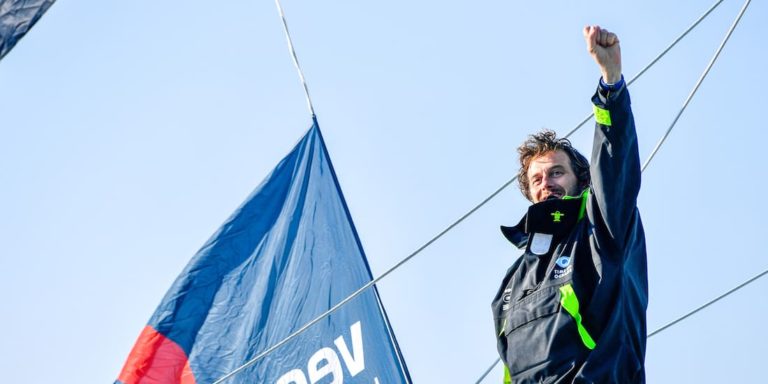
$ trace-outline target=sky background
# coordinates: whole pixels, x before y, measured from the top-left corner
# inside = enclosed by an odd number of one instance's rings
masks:
[[[312,123],[273,2],[144,1],[120,2],[59,0],[0,65],[0,279],[1,304],[0,381],[8,383],[110,383],[115,380],[133,344],[167,289],[195,252],[305,133]],[[621,38],[625,76],[634,76],[715,2],[711,1],[538,1],[534,2],[472,1],[300,2],[285,0],[283,6],[326,142],[374,275],[378,276],[442,230],[516,174],[516,147],[531,133],[545,127],[565,134],[592,111],[590,100],[600,74],[585,49],[581,31],[585,24],[600,24]],[[767,3],[753,2],[707,79],[645,174],[638,203],[646,230],[650,289],[648,331],[658,328],[768,268],[764,245],[768,216],[759,197],[768,189],[763,89],[768,86]],[[473,383],[497,358],[490,303],[508,266],[520,255],[497,231],[500,224],[516,224],[528,205],[514,184],[451,232],[380,283],[378,288],[415,383]],[[763,279],[648,341],[646,363],[648,383],[760,382],[763,378],[767,279]],[[630,87],[643,161],[669,126],[744,2],[725,1],[668,55]],[[591,153],[592,123],[571,138],[582,153]],[[499,383],[502,370],[498,367],[484,383]]]

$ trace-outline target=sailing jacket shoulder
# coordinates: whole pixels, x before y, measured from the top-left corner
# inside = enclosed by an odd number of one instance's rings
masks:
[[[597,114],[591,164],[591,185],[580,197],[560,200],[549,200],[533,205],[515,227],[502,227],[502,231],[509,241],[526,251],[509,269],[492,304],[495,321],[499,352],[515,383],[644,383],[647,293],[647,262],[643,229],[636,205],[640,184],[640,168],[637,140],[628,91],[624,87],[607,95],[596,92],[592,99]]]

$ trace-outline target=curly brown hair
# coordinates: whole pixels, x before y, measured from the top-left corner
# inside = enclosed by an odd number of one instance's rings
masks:
[[[562,150],[567,154],[570,160],[572,168],[577,178],[579,189],[581,190],[587,187],[590,182],[590,172],[588,160],[579,152],[574,148],[569,140],[565,138],[557,138],[556,132],[546,129],[536,134],[530,135],[526,141],[518,147],[518,152],[520,156],[520,168],[518,174],[518,182],[520,190],[529,201],[533,201],[529,190],[530,184],[527,174],[531,161],[535,158],[551,151]]]

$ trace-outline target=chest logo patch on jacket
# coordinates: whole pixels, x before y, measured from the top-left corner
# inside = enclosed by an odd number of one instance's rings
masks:
[[[553,279],[559,279],[571,273],[573,269],[570,256],[562,256],[557,259],[555,263],[555,267],[553,271]]]

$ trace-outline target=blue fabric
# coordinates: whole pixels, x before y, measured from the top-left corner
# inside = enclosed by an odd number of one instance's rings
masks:
[[[54,2],[56,0],[0,0],[0,59],[2,59],[40,18]]]
[[[337,180],[316,120],[309,132],[198,252],[175,282],[150,320],[149,325],[179,345],[186,352],[197,383],[209,383],[232,371],[256,355],[277,343],[370,281],[372,276]],[[301,335],[232,378],[230,383],[309,383],[342,380],[363,383],[410,383],[406,367],[374,286]]]

